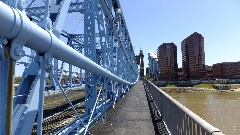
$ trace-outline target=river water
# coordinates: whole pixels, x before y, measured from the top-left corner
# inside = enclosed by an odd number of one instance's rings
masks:
[[[170,97],[171,96],[185,106],[198,115],[213,126],[218,128],[224,132],[224,134],[229,135],[240,135],[240,92],[223,92],[221,95],[220,92],[196,92],[192,93],[169,93]]]

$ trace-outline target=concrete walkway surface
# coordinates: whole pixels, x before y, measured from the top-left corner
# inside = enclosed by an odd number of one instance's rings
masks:
[[[125,95],[126,96],[123,97],[115,104],[115,108],[110,109],[107,113],[107,119],[103,122],[96,124],[90,129],[90,133],[94,135],[154,135],[155,133],[151,115],[147,99],[145,89],[144,91],[143,83],[142,81],[138,81]]]

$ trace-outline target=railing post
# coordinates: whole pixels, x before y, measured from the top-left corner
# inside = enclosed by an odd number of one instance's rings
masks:
[[[1,118],[0,125],[0,133],[1,135],[5,135],[6,134],[5,125],[6,127],[6,122],[4,121],[6,118],[6,109],[7,97],[6,99],[7,95],[7,79],[5,78],[8,78],[8,61],[5,57],[5,51],[2,41],[4,40],[0,39],[0,109],[1,107],[0,112],[0,120]]]
[[[46,69],[44,67],[44,61],[42,55],[40,58],[40,73],[41,71],[40,80],[39,96],[38,111],[38,113],[37,126],[38,124],[37,129],[37,135],[42,135],[42,131],[43,119],[43,113],[44,97],[45,83]]]

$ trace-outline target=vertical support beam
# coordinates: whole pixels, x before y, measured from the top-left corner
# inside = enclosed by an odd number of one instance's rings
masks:
[[[83,77],[82,79],[83,76],[82,69],[78,69],[80,70],[79,77],[79,85],[82,86],[83,84]]]
[[[122,92],[122,84],[118,83],[118,96],[117,100],[119,100],[121,98]]]
[[[106,58],[106,68],[113,73],[113,66],[111,57],[114,57],[112,56],[113,40],[113,22],[108,19],[109,18],[111,18],[111,16],[105,16],[106,26],[106,39],[107,43]],[[113,92],[113,82],[107,78],[106,81],[107,96],[108,94],[109,96],[109,97],[112,103],[114,101]],[[107,0],[106,3],[107,1],[108,8],[110,11],[111,14],[112,12],[112,6],[113,8],[112,0]]]
[[[82,86],[83,82],[82,75],[83,77],[82,70],[83,69],[79,68],[80,72],[79,70],[80,74],[79,72],[79,85]],[[82,55],[82,47],[79,51]]]
[[[7,86],[8,64],[8,60],[5,58],[4,49],[1,39],[0,42],[0,109],[1,107],[0,112],[0,120],[1,118],[0,125],[0,134],[4,135],[5,133],[6,135],[6,131],[5,128],[6,124],[4,120],[6,119],[6,105],[7,101],[6,103],[7,97],[6,99],[7,95]]]
[[[12,134],[12,122],[13,106],[13,101],[14,87],[15,71],[15,62],[17,61],[13,60],[13,59],[10,55],[10,50],[11,46],[9,45],[7,45],[5,49],[6,49],[6,54],[8,61],[8,75],[6,79],[7,79],[7,97],[6,102],[7,100],[6,115],[5,121],[6,123],[6,134],[8,135]]]
[[[102,101],[101,105],[102,103],[101,112],[101,117],[102,115],[101,120],[103,121],[106,117],[106,102],[107,98],[106,93],[106,87],[105,83],[106,85],[105,80],[106,80],[105,77],[101,77],[101,81],[102,93],[101,92],[102,96]]]
[[[69,64],[69,81],[68,79],[69,83],[69,86],[67,87],[72,87],[72,76],[73,72],[72,71],[72,66],[73,68],[72,64]],[[71,47],[75,49],[72,44],[72,39],[70,38],[68,38],[68,40],[67,44]]]
[[[85,12],[84,17],[84,46],[85,56],[89,58],[93,61],[96,62],[96,44],[95,25],[95,13],[96,1],[94,0],[88,1],[90,0],[85,0],[84,3],[84,8]],[[86,71],[85,74],[85,92],[86,110],[86,114],[89,115],[91,114],[91,111],[97,98],[97,88],[96,86],[97,78],[96,74],[91,73],[88,71]]]
[[[72,0],[64,0],[63,3],[62,0],[57,0],[56,3],[56,4],[60,4],[62,2],[62,6],[60,9],[61,10],[57,13],[60,13],[56,16],[57,15],[51,15],[50,17],[53,22],[54,22],[53,31],[54,35],[59,38],[60,38],[60,35],[62,31],[64,24],[65,21],[67,16],[68,11],[71,1]],[[60,79],[58,73],[58,60],[56,59],[54,59],[54,75],[55,77]],[[58,81],[61,82],[61,80]],[[56,82],[55,85],[56,87]]]
[[[56,90],[56,84],[55,86],[56,83],[54,79],[53,78],[53,72],[50,73],[51,86],[52,90]]]
[[[72,67],[73,67],[70,63],[69,66],[69,87],[72,87],[72,79],[73,81],[72,76],[73,72],[72,71]]]
[[[99,38],[101,47],[101,49],[98,56],[99,62],[99,63],[103,68],[108,69],[109,65],[107,60],[108,60],[108,54],[107,42],[109,38],[108,37],[108,28],[106,31],[106,27],[109,25],[104,25],[104,17],[102,9],[100,4],[99,1],[97,1],[96,10],[97,11],[96,14],[97,21],[99,34]],[[108,84],[107,83],[107,79],[104,77],[100,77],[101,81],[100,82],[102,86],[102,99],[101,116],[102,116],[101,118],[103,121],[106,117],[106,105],[108,97],[107,96],[107,88]]]
[[[39,98],[40,82],[40,77],[41,71],[39,71],[40,68],[38,60],[36,59],[40,58],[37,56],[33,62],[31,62],[29,66],[25,70],[22,76],[21,82],[20,83],[15,93],[14,102],[13,126],[13,134],[31,134],[32,130],[35,120],[38,110]],[[44,90],[44,85],[42,89],[42,93]]]
[[[43,113],[44,97],[44,93],[45,83],[46,69],[44,68],[43,61],[43,57],[40,57],[40,73],[41,71],[40,77],[40,81],[39,96],[38,112],[37,128],[37,135],[42,135],[42,131],[43,117]]]
[[[106,35],[105,28],[106,30],[104,23],[104,19],[102,18],[104,18],[102,10],[100,6],[99,1],[97,1],[96,8],[96,16],[98,27],[99,34],[99,38],[101,49],[100,48],[99,52],[97,56],[98,56],[97,60],[98,58],[99,65],[105,68],[106,68],[106,52],[107,48],[106,43]]]
[[[59,77],[58,70],[58,59],[54,59],[54,63],[53,68],[54,66],[53,71],[53,76],[54,76],[59,79],[57,80],[61,82],[61,81]],[[56,82],[54,82],[55,89],[57,89]]]

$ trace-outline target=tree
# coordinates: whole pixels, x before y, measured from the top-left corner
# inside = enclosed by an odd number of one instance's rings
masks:
[[[15,79],[14,83],[17,84],[19,84],[21,80],[21,77],[20,76],[16,76]]]
[[[68,80],[69,76],[70,75],[66,75],[64,74],[63,73],[62,78]]]

